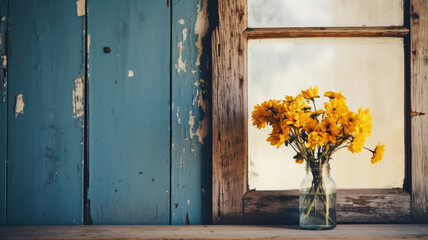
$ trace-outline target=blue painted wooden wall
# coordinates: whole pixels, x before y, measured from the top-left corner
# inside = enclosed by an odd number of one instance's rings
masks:
[[[25,0],[14,0],[9,2],[8,65],[8,108],[7,158],[8,162],[7,175],[7,224],[78,224],[82,222],[82,192],[83,128],[83,90],[82,79],[84,72],[84,18],[76,15],[76,5],[75,1]]]
[[[171,193],[171,223],[176,224],[183,224],[187,221],[191,224],[211,223],[211,142],[211,93],[210,89],[211,85],[211,33],[213,28],[217,9],[215,1],[201,0],[197,1],[181,0],[174,0],[172,6],[172,90],[172,161],[171,176],[172,180]]]
[[[169,224],[170,146],[170,57],[170,9],[164,1],[154,0],[139,1],[135,0],[90,0],[88,4],[88,33],[90,37],[89,60],[89,170],[89,194],[91,218],[94,224]],[[110,53],[104,53],[105,46],[111,49]]]
[[[214,25],[217,6],[207,0],[152,0],[148,1],[126,0],[12,0],[0,0],[1,33],[0,56],[7,56],[0,66],[3,84],[0,89],[0,217],[0,224],[177,224],[208,224],[211,220],[211,140],[210,94],[211,78],[210,35]],[[104,47],[110,47],[111,53],[104,52]]]

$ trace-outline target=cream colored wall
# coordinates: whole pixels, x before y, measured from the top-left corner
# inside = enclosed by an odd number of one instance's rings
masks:
[[[384,160],[374,166],[370,162],[371,153],[367,151],[357,154],[343,150],[334,155],[332,163],[332,175],[339,188],[381,188],[402,187],[404,176],[404,57],[403,42],[401,38],[315,38],[307,39],[249,40],[249,82],[248,109],[250,116],[254,105],[270,98],[281,99],[286,95],[296,95],[308,87],[318,85],[322,94],[326,91],[341,91],[347,98],[348,105],[352,111],[357,111],[359,106],[370,109],[373,116],[373,136],[367,139],[366,146],[372,148],[380,141],[386,145]],[[266,190],[297,189],[304,174],[304,165],[294,163],[292,150],[284,147],[277,149],[271,146],[265,141],[270,130],[268,127],[262,131],[252,126],[251,121],[248,125],[249,141],[249,189]]]

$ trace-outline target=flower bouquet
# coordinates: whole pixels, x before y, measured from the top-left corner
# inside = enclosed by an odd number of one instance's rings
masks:
[[[371,160],[373,164],[379,162],[383,157],[385,146],[379,143],[373,150],[364,147],[365,140],[372,133],[372,119],[369,109],[358,108],[358,112],[351,112],[346,104],[346,98],[339,92],[326,91],[324,96],[330,99],[324,103],[324,109],[317,109],[315,99],[320,98],[318,94],[319,86],[302,91],[297,97],[285,96],[285,100],[269,100],[255,106],[252,115],[253,124],[260,129],[268,125],[272,126],[272,131],[267,139],[270,144],[278,148],[283,145],[290,147],[297,153],[294,157],[296,163],[306,162],[307,175],[300,186],[300,227],[311,229],[330,229],[336,227],[336,185],[329,175],[329,163],[334,153],[341,149],[346,148],[353,153],[357,153],[365,149],[373,153]]]

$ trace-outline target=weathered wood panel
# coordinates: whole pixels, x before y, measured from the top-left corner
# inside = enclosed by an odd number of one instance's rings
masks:
[[[213,128],[213,224],[242,224],[243,216],[243,204],[242,197],[247,189],[247,86],[247,41],[243,34],[247,26],[247,0],[241,0],[231,1],[227,0],[218,0],[219,24],[218,28],[213,32],[212,41],[213,76],[212,90],[213,118],[212,122]]]
[[[411,140],[412,162],[412,220],[419,223],[423,222],[428,223],[428,114],[428,79],[428,25],[427,4],[427,0],[410,0],[410,33],[411,49],[410,58],[411,78],[410,80],[411,112],[422,113],[426,115],[415,115],[411,117]]]
[[[79,16],[76,1],[58,1],[42,0],[38,1],[22,0],[15,0],[9,2],[8,74],[8,153],[7,224],[82,224],[82,208],[83,110],[84,100],[83,96],[84,60],[84,16]]]
[[[251,39],[284,38],[294,38],[317,37],[403,37],[409,33],[409,29],[402,27],[324,27],[312,28],[304,27],[302,28],[249,28],[245,30],[244,34],[246,38]]]
[[[0,3],[0,60],[1,58],[0,67],[0,225],[6,224],[6,189],[7,149],[7,82],[7,29],[8,17],[7,13],[8,9],[8,0],[1,0]]]
[[[294,225],[276,226],[166,226],[37,226],[22,226],[0,227],[0,239],[105,239],[213,239],[321,239],[381,239],[385,240],[394,239],[428,239],[428,225],[405,224],[395,225],[359,225],[343,224],[337,226],[335,229],[327,231],[305,231]]]
[[[410,222],[410,194],[400,189],[356,189],[354,190],[338,190],[337,197],[337,219],[339,223],[401,223]],[[244,224],[299,224],[299,199],[298,190],[291,190],[289,191],[250,191],[245,194],[244,199]]]
[[[152,0],[148,1],[126,0],[121,1],[111,0],[89,0],[88,7],[89,70],[89,165],[90,174],[88,196],[90,203],[92,222],[96,224],[169,224],[170,156],[170,6],[166,6],[166,1]]]
[[[173,0],[172,5],[172,72],[171,76],[172,111],[171,125],[172,129],[171,170],[171,224],[207,224],[211,222],[211,166],[212,152],[210,99],[211,95],[211,36],[214,14],[217,8],[213,6],[213,1],[203,0]]]

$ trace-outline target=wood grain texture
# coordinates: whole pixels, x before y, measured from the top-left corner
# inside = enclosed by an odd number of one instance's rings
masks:
[[[422,223],[420,222],[428,223],[428,129],[428,79],[427,81],[428,73],[428,26],[427,1],[423,0],[410,0],[410,35],[411,47],[410,60],[411,74],[410,85],[411,107],[411,112],[421,112],[426,114],[412,117],[411,118],[411,140],[412,162],[412,218],[413,222]]]
[[[213,28],[212,19],[217,8],[213,5],[213,1],[201,0],[173,0],[172,5],[172,48],[171,53],[172,61],[171,84],[172,110],[171,127],[172,131],[171,156],[171,224],[211,224],[211,166],[212,162],[211,111],[210,101],[211,95],[211,33]]]
[[[8,12],[8,0],[0,0],[0,60],[1,58],[0,67],[0,225],[6,224],[6,192],[7,150],[7,45],[7,34]]]
[[[319,27],[315,28],[303,27],[301,28],[249,28],[244,31],[245,37],[249,39],[256,39],[279,38],[295,38],[318,37],[403,37],[409,33],[409,29],[402,27]]]
[[[226,0],[218,0],[219,25],[213,34],[212,41],[213,77],[212,90],[213,118],[212,122],[213,126],[213,224],[242,224],[243,216],[243,206],[242,197],[247,189],[247,76],[247,41],[242,33],[247,26],[247,0],[230,1]]]
[[[309,231],[301,230],[297,225],[273,226],[176,226],[20,226],[0,227],[0,239],[65,239],[158,239],[232,239],[236,240],[241,239],[356,239],[360,240],[365,239],[380,239],[384,240],[395,239],[428,239],[428,225],[408,225],[404,224],[398,225],[347,225],[338,225],[335,229],[326,231]]]
[[[169,224],[169,219],[170,124],[170,8],[165,6],[165,1],[151,0],[147,1],[129,0],[118,1],[114,0],[90,0],[88,4],[88,36],[90,40],[88,60],[89,66],[89,170],[90,174],[88,196],[93,224]],[[104,47],[110,47],[111,52],[104,52]]]
[[[401,223],[410,222],[410,195],[403,190],[393,189],[358,189],[354,190],[338,190],[337,197],[337,219],[339,223]],[[244,224],[299,224],[299,199],[298,190],[291,190],[289,191],[248,191],[244,197]]]
[[[9,2],[8,69],[8,104],[8,171],[7,224],[82,224],[82,219],[83,115],[83,110],[77,115],[72,111],[81,109],[85,100],[80,96],[84,86],[76,85],[75,79],[82,79],[84,75],[84,16],[77,16],[76,1],[57,1],[43,0],[37,1],[15,0]]]

